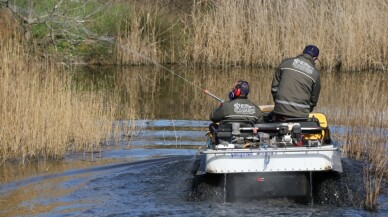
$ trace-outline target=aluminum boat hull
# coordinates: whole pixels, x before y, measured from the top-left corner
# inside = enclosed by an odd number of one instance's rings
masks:
[[[227,149],[221,150],[207,149],[201,152],[201,165],[198,173],[240,173],[263,172],[268,172],[317,171],[332,171],[342,172],[342,167],[340,155],[337,148],[332,145],[326,145],[328,146],[314,147],[310,148],[306,147],[273,148],[263,149]]]

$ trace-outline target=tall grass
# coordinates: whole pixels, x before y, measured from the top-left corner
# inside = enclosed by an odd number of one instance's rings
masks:
[[[387,2],[383,1],[356,0],[352,1],[312,1],[298,0],[290,1],[286,0],[276,1],[254,1],[214,0],[211,7],[206,10],[194,8],[192,16],[192,36],[190,45],[186,47],[186,63],[198,63],[221,66],[236,65],[249,65],[276,66],[282,58],[294,56],[300,52],[308,44],[316,44],[321,50],[320,61],[325,68],[332,68],[336,67],[345,70],[357,70],[371,67],[381,69],[387,66],[388,52],[388,30],[381,26],[388,26]]]
[[[141,54],[161,63],[180,62],[188,65],[217,66],[224,67],[242,65],[273,67],[277,66],[281,59],[299,54],[307,44],[316,44],[321,50],[320,60],[321,67],[329,70],[354,71],[371,68],[385,70],[387,66],[388,52],[388,31],[380,26],[388,26],[387,4],[384,0],[370,1],[366,0],[334,1],[327,0],[319,1],[293,0],[269,1],[255,1],[245,0],[241,1],[227,0],[193,1],[191,5],[186,0],[184,9],[174,7],[173,0],[164,4],[159,2],[145,1],[140,4],[136,0],[129,3],[120,3],[123,8],[127,8],[127,12],[118,18],[115,34],[118,42],[118,47],[114,53],[117,57],[116,64],[144,64],[148,61],[133,53]],[[171,8],[179,10],[173,12]]]
[[[22,162],[40,157],[51,158],[62,158],[68,151],[93,150],[100,142],[106,138],[111,129],[114,109],[110,107],[104,107],[104,101],[100,95],[93,93],[78,93],[71,89],[70,78],[64,68],[57,66],[49,58],[43,61],[29,51],[21,36],[14,32],[14,37],[0,37],[0,99],[1,103],[0,110],[0,165],[9,159],[18,159]]]
[[[337,140],[342,144],[342,152],[345,157],[360,160],[367,163],[364,169],[364,184],[366,195],[363,206],[369,210],[375,210],[377,207],[377,199],[383,186],[382,181],[388,177],[388,160],[387,156],[388,152],[388,142],[387,138],[388,132],[388,118],[387,114],[388,108],[388,99],[385,94],[388,90],[387,75],[384,73],[377,73],[371,71],[362,73],[329,73],[323,76],[323,82],[319,109],[328,115],[330,123],[340,125],[346,129],[343,135],[335,135]]]
[[[347,130],[345,135],[338,140],[343,144],[342,151],[344,156],[366,162],[364,170],[364,184],[366,195],[363,206],[369,210],[376,210],[377,206],[377,199],[383,186],[382,181],[388,177],[388,160],[387,156],[388,152],[388,141],[387,137],[388,133],[387,117],[388,105],[388,100],[385,93],[388,91],[387,78],[386,73],[376,73],[371,72],[367,73],[342,73],[339,75],[329,75],[329,79],[327,85],[328,92],[324,95],[332,93],[332,98],[328,101],[321,104],[322,105],[336,104],[335,108],[327,109],[323,109],[331,113],[331,122],[346,126]],[[334,96],[333,93],[341,93]]]
[[[170,11],[167,7],[152,1],[147,1],[139,3],[121,3],[121,7],[128,9],[123,13],[121,17],[117,17],[116,30],[117,40],[115,52],[116,56],[116,64],[121,65],[135,65],[152,64],[147,58],[160,63],[173,63],[177,61],[179,57],[181,48],[184,40],[183,24],[179,17],[171,15]]]
[[[85,62],[92,64],[111,64],[128,65],[151,64],[143,58],[139,58],[139,53],[161,63],[183,63],[188,65],[217,66],[225,67],[239,65],[274,67],[278,65],[281,59],[299,54],[307,44],[316,44],[321,50],[320,58],[322,67],[331,70],[354,71],[373,68],[385,71],[388,65],[388,29],[383,27],[388,26],[387,2],[383,0],[370,1],[366,0],[333,1],[329,0],[314,1],[302,0],[257,1],[247,0],[238,1],[230,0],[202,0],[168,1],[134,0],[130,1],[115,1],[95,17],[73,27],[58,17],[64,27],[70,30],[71,34],[53,37],[57,41],[50,46],[50,28],[44,24],[30,26],[34,37],[38,38],[44,48],[54,47],[71,61],[81,62],[78,57],[83,57]],[[116,46],[86,39],[83,28],[90,29],[99,35],[104,35],[115,38]],[[82,17],[84,13],[97,8],[100,3],[92,0],[84,10],[64,10],[70,18]],[[46,11],[47,3],[41,3],[34,7],[36,13]],[[58,27],[59,34],[65,33],[54,21],[53,27]],[[72,8],[71,5],[81,3],[70,3],[62,6]]]

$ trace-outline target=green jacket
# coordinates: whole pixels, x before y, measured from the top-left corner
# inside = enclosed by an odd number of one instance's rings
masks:
[[[227,120],[233,119],[231,120],[236,119],[240,120],[243,119],[247,119],[251,120],[256,123],[262,121],[263,119],[263,115],[259,107],[245,98],[240,97],[224,103],[221,106],[213,110],[210,115],[210,120],[216,123],[222,120],[229,119]]]
[[[317,105],[321,87],[320,80],[320,74],[315,65],[313,58],[307,54],[302,54],[296,57],[283,60],[275,72],[273,78],[271,91],[272,93],[275,105],[273,113],[294,117],[308,117],[308,115],[313,109]]]

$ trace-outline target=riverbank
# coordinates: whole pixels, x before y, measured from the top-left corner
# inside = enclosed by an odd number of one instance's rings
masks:
[[[382,26],[388,26],[387,3],[381,0],[371,2],[366,0],[345,2],[324,0],[316,2],[304,1],[248,1],[192,0],[180,1],[176,0],[144,1],[108,1],[102,5],[91,1],[75,2],[59,5],[54,12],[44,10],[43,3],[37,3],[33,5],[14,5],[18,10],[2,5],[2,13],[12,14],[20,18],[11,22],[25,22],[22,29],[26,38],[36,43],[41,52],[48,50],[58,51],[57,58],[66,63],[74,63],[108,65],[133,65],[152,64],[149,60],[161,63],[178,63],[186,65],[193,65],[217,67],[244,66],[276,67],[283,58],[294,56],[300,53],[306,44],[316,44],[321,50],[319,66],[323,69],[345,71],[356,71],[364,69],[386,70],[388,55],[388,33]],[[68,21],[64,22],[59,15],[60,12],[68,12]],[[73,10],[70,14],[69,9],[82,6],[88,10]],[[39,22],[38,18],[50,14],[51,18]],[[20,10],[30,11],[29,17]],[[56,2],[52,0],[49,6],[54,7]]]

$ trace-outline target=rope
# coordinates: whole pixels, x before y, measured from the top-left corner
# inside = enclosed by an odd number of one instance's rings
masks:
[[[265,165],[269,164],[270,160],[270,155],[269,157],[268,152],[265,152],[265,154],[264,161]],[[266,150],[267,150],[268,146],[268,144],[265,144],[261,146]]]

